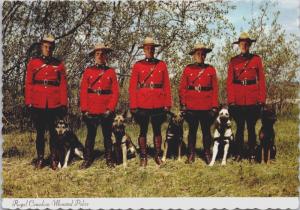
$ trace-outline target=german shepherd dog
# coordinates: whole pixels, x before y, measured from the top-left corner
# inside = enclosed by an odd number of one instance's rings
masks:
[[[136,147],[133,143],[130,137],[125,131],[125,121],[126,111],[123,115],[119,114],[115,116],[112,128],[113,128],[113,148],[114,156],[117,165],[123,163],[123,167],[127,167],[127,160],[136,157],[137,152],[137,148]]]
[[[261,114],[261,118],[262,126],[259,132],[259,135],[260,145],[258,148],[258,161],[261,162],[270,163],[270,159],[275,159],[276,154],[275,137],[274,125],[277,119],[276,116],[275,109],[270,105],[266,105],[263,109]]]
[[[185,154],[186,152],[186,145],[183,140],[183,122],[184,120],[182,115],[180,112],[175,114],[171,112],[167,113],[171,116],[169,122],[168,127],[166,133],[166,138],[164,144],[164,151],[162,159],[163,162],[167,161],[166,160],[166,158],[172,158],[170,157],[176,158],[177,156],[177,160],[181,161],[181,156]]]
[[[214,144],[213,149],[213,154],[212,159],[209,165],[209,166],[213,166],[215,162],[219,149],[220,146],[224,148],[223,156],[221,165],[226,165],[227,156],[228,154],[229,148],[232,143],[234,139],[233,133],[231,127],[231,123],[229,113],[227,106],[222,106],[220,109],[218,116],[215,122],[215,129],[213,137]]]
[[[75,155],[76,155],[82,159],[83,159],[83,152],[84,148],[80,141],[78,140],[77,136],[73,133],[69,127],[67,122],[61,119],[56,122],[56,126],[55,128],[57,136],[57,152],[59,160],[58,167],[61,168],[66,168],[74,156]]]

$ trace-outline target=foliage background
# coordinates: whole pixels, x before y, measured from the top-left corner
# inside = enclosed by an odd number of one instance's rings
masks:
[[[232,46],[232,42],[236,40],[240,33],[228,19],[228,13],[236,9],[234,2],[226,1],[191,1],[175,2],[163,1],[159,2],[153,1],[96,2],[68,1],[4,1],[2,14],[3,53],[4,57],[3,68],[3,114],[4,132],[18,129],[25,130],[32,126],[24,105],[24,82],[27,62],[30,56],[30,46],[34,43],[39,41],[44,34],[52,33],[56,38],[56,48],[54,54],[64,60],[67,69],[69,93],[69,112],[72,122],[78,122],[72,126],[77,129],[80,116],[78,91],[82,72],[85,67],[93,62],[87,55],[89,51],[96,42],[102,41],[111,44],[114,50],[109,64],[118,71],[121,90],[121,95],[118,106],[118,110],[128,109],[128,79],[132,65],[138,60],[143,58],[142,51],[137,49],[147,35],[154,36],[162,46],[157,52],[157,57],[167,62],[172,84],[173,109],[178,109],[178,100],[177,91],[179,78],[184,67],[191,62],[191,58],[187,53],[196,42],[202,42],[214,48],[213,52],[208,55],[207,62],[217,67],[220,87],[220,103],[226,102],[225,84],[227,72],[227,64],[231,57],[238,53],[237,48]],[[270,1],[263,1],[253,17],[242,20],[248,23],[250,35],[258,39],[252,48],[252,51],[262,56],[264,62],[267,81],[268,101],[276,103],[277,112],[288,114],[292,111],[290,101],[296,98],[299,83],[295,78],[296,72],[299,68],[299,38],[294,34],[288,34],[278,22],[280,11],[276,9],[276,2]]]

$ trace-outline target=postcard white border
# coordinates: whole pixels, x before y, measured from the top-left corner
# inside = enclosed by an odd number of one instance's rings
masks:
[[[224,209],[222,208],[231,209],[239,208],[242,209],[252,209],[256,208],[261,209],[299,209],[299,198],[295,197],[280,197],[270,198],[236,197],[226,198],[222,197],[214,198],[200,198],[192,197],[190,198],[51,198],[53,199],[47,198],[4,198],[2,201],[2,207],[12,209],[65,209],[106,209],[183,209],[195,209],[206,208],[213,209],[211,208]]]

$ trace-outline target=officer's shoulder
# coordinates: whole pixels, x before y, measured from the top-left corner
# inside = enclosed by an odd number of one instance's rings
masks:
[[[58,65],[62,63],[62,59],[57,57],[52,57],[51,59],[51,63],[55,65]]]
[[[254,53],[250,55],[253,57],[256,58],[262,58],[257,54]]]
[[[239,59],[240,58],[240,54],[237,55],[232,57],[231,60]]]
[[[145,59],[141,59],[143,60],[139,60],[135,63],[137,64],[140,64],[145,62]]]
[[[192,64],[189,64],[185,67],[188,68],[194,68],[198,66],[194,63],[190,63]]]
[[[42,62],[42,58],[40,56],[34,55],[35,56],[31,56],[28,61],[37,61],[41,60]]]

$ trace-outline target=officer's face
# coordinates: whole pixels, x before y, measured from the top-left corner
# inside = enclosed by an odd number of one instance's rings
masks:
[[[99,64],[105,64],[107,58],[107,54],[106,51],[102,50],[97,50],[95,53],[95,62]]]
[[[154,56],[155,51],[155,47],[151,45],[145,45],[144,48],[145,57],[148,58],[153,58]]]
[[[206,53],[205,51],[200,49],[201,50],[196,50],[193,56],[194,60],[196,61],[194,62],[200,63],[204,63],[206,57]]]
[[[250,44],[248,41],[240,41],[239,44],[239,46],[241,53],[248,53],[249,52]]]
[[[41,47],[42,55],[47,57],[48,56],[50,55],[51,49],[51,43],[45,42],[44,41],[41,45]]]

